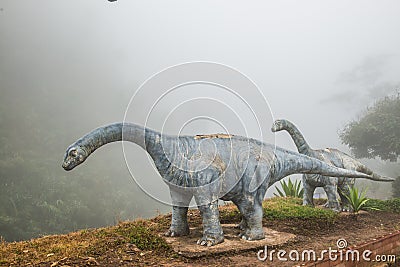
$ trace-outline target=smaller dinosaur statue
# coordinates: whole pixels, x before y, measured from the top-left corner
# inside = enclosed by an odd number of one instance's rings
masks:
[[[333,148],[319,149],[316,150],[311,148],[300,131],[298,129],[292,122],[284,119],[279,119],[274,122],[271,130],[274,132],[285,130],[290,134],[297,148],[299,153],[312,157],[313,157],[337,167],[356,171],[370,175],[375,179],[371,180],[387,182],[393,181],[395,179],[381,176],[375,173],[363,164],[342,151]],[[313,199],[313,195],[316,187],[323,187],[327,195],[328,199],[326,206],[336,211],[341,211],[342,208],[338,200],[338,194],[341,200],[343,208],[348,205],[348,201],[345,196],[349,191],[349,187],[353,186],[355,181],[354,178],[342,177],[331,177],[318,174],[303,174],[302,179],[304,188],[303,205],[307,205],[314,206]]]

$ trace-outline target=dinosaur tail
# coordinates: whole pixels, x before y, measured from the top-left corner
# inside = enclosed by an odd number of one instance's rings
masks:
[[[255,190],[263,183],[265,178],[270,178],[269,184],[272,184],[291,174],[299,174],[303,173],[310,174],[318,174],[324,176],[341,177],[373,179],[371,175],[359,172],[354,170],[350,170],[339,168],[314,158],[295,152],[283,149],[276,148],[274,161],[270,171],[267,177],[259,177],[255,176],[251,181],[249,187],[250,192]]]
[[[363,178],[372,179],[373,177],[369,174],[364,173],[353,170],[350,170],[339,168],[314,158],[301,154],[289,151],[285,151],[280,157],[277,150],[277,159],[275,165],[275,175],[279,180],[289,175],[297,173],[319,174],[325,176],[342,177],[359,178]]]
[[[374,181],[391,182],[395,180],[394,178],[382,176],[373,172],[373,171],[366,166],[360,162],[351,157],[345,153],[341,152],[341,151],[337,151],[338,154],[340,152],[340,156],[342,159],[344,169],[345,168],[350,170],[354,170],[362,173],[370,175],[370,178],[366,178]]]

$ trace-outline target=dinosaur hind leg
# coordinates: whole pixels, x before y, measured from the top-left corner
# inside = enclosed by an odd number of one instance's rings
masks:
[[[328,201],[328,208],[329,208],[337,212],[339,212],[341,211],[341,207],[339,202],[338,199],[337,186],[335,185],[330,184],[324,186],[324,189],[327,195]]]
[[[237,228],[242,231],[244,231],[247,227],[247,222],[244,216],[243,217],[244,211],[242,207],[244,207],[244,205],[240,205],[241,203],[241,202],[236,200],[232,200],[232,201],[238,208],[242,216],[241,222],[237,225],[234,227]]]
[[[262,197],[244,196],[244,198],[238,203],[238,207],[241,212],[243,216],[243,221],[245,222],[244,229],[240,229],[243,231],[239,235],[242,239],[249,240],[256,240],[263,239],[265,236],[262,226],[263,211],[262,204]]]
[[[218,202],[218,198],[210,203],[206,204],[198,205],[198,209],[199,209],[202,217],[203,225],[203,236],[197,242],[198,245],[207,246],[212,246],[224,242],[224,237],[222,228],[220,224],[219,217]],[[196,203],[204,203],[200,202],[196,197]]]
[[[350,191],[348,186],[352,187],[352,184],[345,181],[339,186],[338,187],[338,191],[341,201],[343,209],[344,210],[352,211],[351,205],[350,204],[346,196],[346,195],[348,196],[350,192]]]
[[[304,174],[302,179],[304,191],[303,196],[303,205],[306,206],[310,206],[314,207],[313,197],[314,193],[316,187],[310,184],[307,180],[306,174],[305,176]]]
[[[244,231],[247,227],[247,222],[243,216],[242,219],[239,224],[234,227],[237,228],[241,230],[242,231]]]

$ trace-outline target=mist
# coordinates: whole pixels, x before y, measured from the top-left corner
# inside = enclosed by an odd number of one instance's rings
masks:
[[[134,169],[134,179],[126,166],[121,143],[110,144],[96,151],[83,165],[68,173],[60,167],[66,147],[93,129],[106,124],[123,120],[127,109],[132,119],[153,104],[159,93],[148,86],[135,106],[128,106],[130,99],[148,78],[168,67],[191,61],[206,61],[227,65],[241,72],[255,83],[268,102],[271,113],[257,114],[266,118],[261,124],[264,141],[293,150],[297,150],[287,133],[272,134],[269,129],[274,118],[287,118],[297,125],[313,148],[335,147],[344,151],[349,151],[339,140],[338,133],[346,123],[356,118],[377,99],[396,92],[400,86],[400,22],[398,1],[354,1],[350,2],[316,1],[257,1],[250,3],[235,1],[204,1],[198,2],[176,1],[133,1],[121,0],[111,3],[107,1],[29,1],[3,0],[0,4],[0,181],[3,187],[0,208],[0,235],[9,240],[25,239],[38,235],[116,223],[121,220],[152,216],[170,211],[170,207],[145,193],[135,180],[141,181],[162,199],[169,199],[168,189],[142,149],[127,143],[129,166]],[[205,85],[198,85],[182,89],[160,104],[151,115],[149,126],[160,131],[165,121],[167,133],[178,134],[185,121],[201,115],[212,117],[222,122],[231,133],[259,138],[260,134],[247,110],[218,89]],[[43,207],[45,203],[62,211],[70,210],[71,224],[62,229],[50,226],[55,215],[42,223],[40,229],[26,234],[12,234],[11,224],[18,224],[11,217],[29,213],[24,211],[29,203],[36,207]],[[199,120],[182,129],[184,134],[200,134],[224,132],[225,128],[209,120]],[[167,118],[172,109],[184,101],[205,95],[228,103],[242,117],[240,121],[230,109],[215,102],[198,102],[180,109]],[[380,173],[390,176],[390,169],[378,161],[363,161]],[[259,95],[247,94],[245,89],[233,88],[244,94],[251,105],[258,107]],[[388,185],[374,184],[374,196],[383,198]],[[274,190],[270,188],[266,196],[271,196]],[[44,190],[33,190],[33,184]],[[251,127],[242,127],[241,120]],[[20,228],[25,227],[27,222],[21,222]],[[96,210],[96,202],[102,209]]]

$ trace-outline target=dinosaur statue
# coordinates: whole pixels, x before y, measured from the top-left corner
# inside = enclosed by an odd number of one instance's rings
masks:
[[[189,234],[189,227],[187,221],[187,210],[193,196],[202,215],[203,225],[203,236],[197,243],[204,246],[210,246],[223,242],[224,236],[219,220],[218,199],[231,200],[239,209],[243,217],[243,231],[239,234],[243,239],[250,240],[263,239],[264,235],[262,227],[262,202],[268,186],[288,175],[296,173],[312,173],[333,176],[341,176],[371,178],[369,175],[349,170],[340,169],[313,158],[280,148],[276,148],[272,145],[263,143],[257,140],[239,136],[219,134],[215,135],[183,136],[166,135],[136,124],[126,123],[117,123],[98,128],[87,134],[67,148],[62,166],[67,172],[82,163],[98,148],[109,143],[119,141],[129,141],[135,143],[145,149],[152,159],[160,175],[169,187],[173,206],[171,226],[165,235],[170,236],[181,236]]]
[[[347,154],[337,149],[332,148],[320,149],[315,150],[310,147],[302,134],[294,124],[287,120],[279,119],[274,122],[271,130],[274,132],[285,130],[290,134],[297,148],[299,153],[321,160],[337,167],[356,171],[370,175],[373,178],[367,178],[376,181],[393,181],[394,179],[387,177],[383,177],[375,173],[367,167]],[[326,206],[336,211],[341,211],[342,208],[338,200],[338,194],[344,207],[348,206],[348,201],[345,195],[354,184],[355,180],[346,176],[340,177],[334,177],[324,176],[320,174],[304,174],[302,179],[304,190],[303,205],[307,205],[314,206],[313,199],[313,195],[316,187],[323,187],[327,195],[328,199]]]

